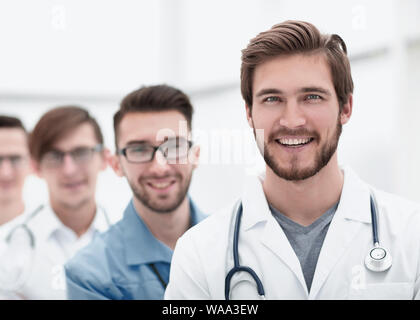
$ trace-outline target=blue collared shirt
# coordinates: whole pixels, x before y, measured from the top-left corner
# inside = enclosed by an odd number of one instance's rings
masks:
[[[136,211],[132,199],[124,212],[123,219],[114,225],[106,232],[96,236],[90,245],[78,252],[65,266],[67,293],[68,299],[163,299],[165,288],[152,266],[153,263],[164,283],[168,283],[170,267],[173,251],[166,245],[154,237],[140,216]],[[195,225],[206,217],[190,199],[191,224]]]

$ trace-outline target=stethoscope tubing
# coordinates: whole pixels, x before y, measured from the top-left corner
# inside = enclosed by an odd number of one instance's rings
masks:
[[[28,223],[41,211],[46,207],[42,204],[34,210],[25,220],[24,222],[18,225],[11,230],[8,234],[6,238],[6,243],[10,242],[11,238],[16,230],[20,228],[23,228],[29,236],[30,240],[30,244],[31,248],[35,248],[35,240],[36,240],[34,235],[30,228],[28,227]],[[103,212],[108,228],[111,224],[110,220],[107,212],[103,207],[98,205],[98,208]]]
[[[242,205],[242,201],[240,201],[237,209],[236,210],[236,216],[233,237],[233,254],[234,266],[228,273],[225,279],[225,299],[229,301],[230,292],[230,288],[231,280],[234,274],[241,271],[249,273],[256,283],[257,287],[258,294],[264,298],[265,296],[265,291],[262,283],[258,276],[252,268],[240,265],[239,260],[239,233],[242,214],[243,210]],[[377,211],[377,203],[373,192],[371,192],[370,195],[371,222],[372,226],[372,232],[374,248],[379,246],[378,224]]]
[[[23,285],[27,278],[31,269],[35,251],[36,239],[34,234],[28,224],[35,216],[45,208],[45,205],[41,204],[41,205],[37,207],[34,211],[32,211],[24,221],[13,228],[7,235],[5,239],[5,243],[9,244],[14,234],[18,229],[22,229],[27,234],[29,238],[30,252],[30,256],[29,261],[25,267],[25,271],[20,275],[19,280],[15,282],[12,286],[4,284],[5,283],[0,284],[3,289],[12,290],[10,291],[16,290]],[[107,225],[110,226],[111,224],[110,220],[106,211],[103,207],[99,206],[98,207],[103,214],[104,214]]]
[[[240,202],[237,212],[235,222],[233,242],[233,249],[234,267],[230,270],[225,279],[225,299],[228,300],[230,299],[230,286],[231,280],[234,274],[238,272],[245,272],[249,273],[256,283],[257,287],[258,294],[263,298],[265,297],[265,291],[262,282],[256,273],[252,268],[245,266],[241,266],[239,262],[239,232],[242,214],[243,211],[242,206],[242,202]]]
[[[378,226],[377,217],[377,208],[376,201],[372,192],[370,198],[371,212],[372,232],[373,239],[373,243],[374,245],[379,244]]]

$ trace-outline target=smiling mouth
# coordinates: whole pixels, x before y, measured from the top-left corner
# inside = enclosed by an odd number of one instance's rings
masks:
[[[290,147],[295,148],[303,146],[308,144],[315,140],[311,137],[309,138],[284,138],[276,139],[275,141],[279,144],[286,147]]]
[[[79,182],[66,183],[62,184],[64,188],[71,189],[73,189],[83,185],[87,182],[85,181],[77,181]]]
[[[159,190],[164,190],[168,188],[174,184],[175,184],[176,181],[168,181],[164,182],[148,182],[147,185],[154,189]]]

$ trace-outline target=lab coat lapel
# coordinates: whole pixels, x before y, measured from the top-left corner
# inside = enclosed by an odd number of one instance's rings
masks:
[[[292,273],[296,276],[305,292],[307,292],[307,287],[304,278],[301,266],[297,256],[290,244],[290,243],[282,229],[274,218],[268,220],[262,233],[261,240],[262,244],[265,246],[286,264]]]
[[[300,263],[283,230],[272,215],[267,202],[262,186],[262,181],[255,176],[253,177],[249,177],[245,184],[245,190],[242,198],[243,206],[243,212],[242,223],[245,232],[249,232],[259,223],[265,223],[264,227],[258,229],[260,233],[259,239],[263,245],[269,249],[274,254],[284,262],[299,281],[307,293],[307,289]]]
[[[367,186],[347,167],[344,172],[344,183],[339,205],[327,233],[319,256],[314,276],[309,295],[309,299],[316,299],[320,290],[325,283],[329,275],[336,265],[339,260],[344,257],[356,236],[362,227],[364,223],[371,223],[370,216],[370,192]]]

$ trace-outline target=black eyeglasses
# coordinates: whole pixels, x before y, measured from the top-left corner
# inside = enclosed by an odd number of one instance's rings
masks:
[[[7,160],[9,161],[12,168],[17,169],[21,167],[25,162],[28,159],[24,156],[18,155],[9,155],[5,156],[0,156],[0,166]]]
[[[169,139],[158,146],[154,146],[146,144],[136,144],[130,145],[124,148],[117,151],[117,154],[122,155],[126,158],[128,162],[133,163],[143,163],[152,161],[154,157],[157,150],[160,150],[162,154],[168,161],[172,161],[182,159],[187,157],[189,151],[193,144],[193,142],[186,139],[177,137],[175,138]]]
[[[69,151],[64,152],[59,150],[52,150],[46,153],[42,158],[41,162],[46,166],[51,168],[55,168],[60,167],[63,163],[64,158],[67,153],[70,156],[76,165],[84,165],[88,163],[92,158],[95,152],[99,152],[103,150],[103,146],[100,144],[95,145],[97,146],[91,147],[79,147]]]

